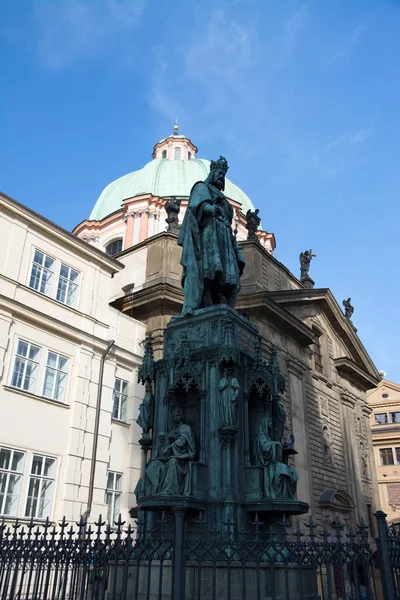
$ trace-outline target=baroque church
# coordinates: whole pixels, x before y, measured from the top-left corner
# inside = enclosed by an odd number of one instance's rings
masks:
[[[136,422],[144,388],[137,382],[145,335],[151,334],[155,360],[162,357],[163,333],[172,316],[181,312],[183,301],[178,235],[193,184],[208,177],[210,161],[197,157],[198,149],[190,139],[179,133],[177,124],[172,134],[155,145],[150,163],[110,183],[101,193],[89,217],[69,233],[1,193],[0,231],[10,249],[1,260],[0,381],[2,400],[0,427],[0,471],[5,482],[0,512],[8,518],[77,518],[84,513],[93,520],[101,513],[113,521],[120,512],[125,521],[136,504],[134,492],[141,471],[140,430]],[[379,504],[366,391],[376,387],[381,378],[351,323],[328,288],[315,288],[311,279],[298,278],[274,257],[275,236],[260,228],[250,236],[247,215],[256,209],[247,194],[226,178],[224,192],[233,209],[232,225],[246,262],[236,309],[258,327],[262,340],[262,355],[268,360],[274,347],[285,383],[286,433],[294,436],[297,453],[292,461],[298,473],[297,498],[309,504],[312,516],[327,526],[337,520],[349,526],[363,518],[373,527],[373,514]],[[30,419],[16,434],[6,426],[22,412]],[[43,440],[40,423],[53,422],[53,433]]]

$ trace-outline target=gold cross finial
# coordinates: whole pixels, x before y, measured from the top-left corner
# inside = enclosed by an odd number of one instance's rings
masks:
[[[175,134],[179,133],[178,132],[179,127],[178,124],[178,119],[176,118],[175,117],[174,133]]]

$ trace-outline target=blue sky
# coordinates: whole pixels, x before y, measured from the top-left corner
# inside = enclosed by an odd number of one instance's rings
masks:
[[[385,370],[389,379],[400,382],[399,272],[400,126],[400,1],[396,0],[80,0],[0,0],[0,70],[2,77],[0,97],[0,189],[69,230],[86,218],[103,188],[115,178],[142,167],[151,157],[153,144],[171,132],[175,116],[179,118],[180,128],[199,148],[199,157],[212,158],[224,154],[230,162],[229,178],[246,191],[262,215],[263,226],[277,238],[276,258],[298,275],[300,251],[310,248],[317,254],[310,272],[318,287],[330,287],[339,302],[351,295],[355,310],[353,319],[361,339],[379,369]]]

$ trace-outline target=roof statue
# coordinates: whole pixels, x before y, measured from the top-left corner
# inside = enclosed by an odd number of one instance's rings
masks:
[[[350,297],[346,300],[345,298],[342,303],[345,309],[345,316],[347,320],[351,321],[351,318],[354,312],[354,308],[351,303],[351,299]]]
[[[183,315],[191,315],[195,310],[217,304],[227,304],[233,308],[240,288],[240,279],[245,263],[244,257],[232,230],[233,209],[223,193],[228,163],[222,155],[217,161],[211,161],[209,174],[205,181],[196,182],[191,191],[189,202],[178,238],[178,244],[183,247],[181,262],[183,267],[182,284],[184,295]]]
[[[312,258],[317,256],[313,254],[311,249],[304,252],[301,252],[299,257],[301,270],[300,276],[300,280],[307,288],[311,288],[314,286],[314,282],[309,275],[309,270]]]

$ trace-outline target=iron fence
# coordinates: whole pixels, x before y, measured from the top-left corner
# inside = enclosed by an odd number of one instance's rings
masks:
[[[346,531],[337,522],[329,532],[318,527],[310,517],[307,524],[291,526],[284,518],[279,527],[264,528],[257,515],[247,531],[237,531],[234,522],[224,523],[222,531],[209,528],[201,513],[195,521],[197,529],[192,531],[186,526],[183,548],[178,548],[167,525],[169,518],[163,512],[156,529],[144,532],[120,521],[112,528],[100,519],[95,525],[86,527],[84,522],[70,525],[64,520],[56,525],[46,522],[40,527],[30,523],[0,524],[0,600],[218,600],[394,600],[400,597],[400,526],[388,528],[383,513],[377,515],[379,535],[375,543],[369,538],[367,526],[363,523],[353,531]]]

